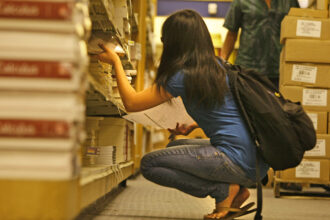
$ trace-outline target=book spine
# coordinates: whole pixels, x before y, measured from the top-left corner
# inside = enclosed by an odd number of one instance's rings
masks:
[[[64,2],[40,1],[24,1],[0,0],[0,17],[7,18],[19,18],[38,19],[61,20],[67,20],[71,18],[74,5],[74,2],[68,2],[62,1]]]
[[[68,122],[64,121],[39,120],[27,120],[5,119],[0,119],[0,137],[20,137],[33,138],[37,137],[46,138],[69,138],[70,134],[70,125]]]
[[[0,60],[0,77],[8,77],[31,78],[51,78],[70,79],[72,78],[73,64],[68,62],[54,62],[32,61],[8,60]]]

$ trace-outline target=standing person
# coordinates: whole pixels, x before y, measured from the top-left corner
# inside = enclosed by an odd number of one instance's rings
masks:
[[[180,96],[189,115],[195,120],[196,124],[186,128],[190,131],[197,126],[201,127],[211,141],[189,140],[172,142],[170,148],[163,149],[146,154],[141,160],[141,172],[146,179],[161,185],[175,188],[196,197],[203,197],[210,196],[215,199],[215,209],[213,213],[204,216],[205,219],[231,219],[239,215],[246,214],[246,210],[250,208],[251,204],[241,207],[249,196],[249,192],[247,188],[255,183],[256,148],[250,137],[228,86],[226,74],[214,53],[214,49],[209,32],[201,16],[193,10],[183,10],[170,15],[163,24],[162,33],[163,50],[155,82],[151,87],[140,92],[136,92],[128,82],[120,60],[117,54],[102,45],[104,52],[98,56],[101,61],[110,63],[114,66],[119,90],[124,105],[127,111],[131,112],[144,110],[168,101],[173,97]],[[269,166],[260,158],[261,162],[260,171],[263,178],[266,174]]]
[[[239,29],[241,29],[238,53],[235,63],[247,68],[252,68],[261,73],[266,74],[273,83],[278,87],[279,77],[279,61],[281,49],[280,36],[281,23],[284,17],[289,11],[291,7],[299,7],[297,0],[233,0],[225,19],[224,27],[228,29],[224,44],[221,53],[221,57],[226,60],[228,59],[234,48],[235,43],[237,39]]]

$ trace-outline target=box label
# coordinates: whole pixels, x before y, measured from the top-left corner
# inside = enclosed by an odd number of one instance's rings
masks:
[[[305,156],[325,156],[326,154],[326,140],[324,139],[317,139],[317,142],[314,148],[311,150],[305,152]]]
[[[318,123],[318,115],[315,113],[307,113],[307,114],[310,118],[313,124],[315,131],[317,129]]]
[[[318,161],[302,161],[300,165],[296,167],[295,172],[296,177],[299,178],[320,178],[320,162]]]
[[[325,89],[303,89],[303,102],[302,100],[303,105],[316,106],[327,106],[327,90]]]
[[[299,20],[297,20],[296,36],[309,37],[320,38],[321,34],[321,21],[300,20]]]
[[[316,82],[317,68],[318,67],[316,67],[301,65],[294,64],[292,70],[292,78],[290,78],[294,81],[305,82],[310,83],[314,83]]]

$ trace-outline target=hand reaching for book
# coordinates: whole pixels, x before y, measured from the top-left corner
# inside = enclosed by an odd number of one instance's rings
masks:
[[[120,62],[120,59],[118,54],[104,45],[105,44],[99,44],[99,46],[103,51],[103,52],[97,55],[98,59],[103,62],[108,63],[112,65],[113,65],[118,62]]]

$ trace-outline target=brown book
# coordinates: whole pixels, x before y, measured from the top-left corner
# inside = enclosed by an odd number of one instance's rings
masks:
[[[51,138],[69,138],[70,134],[70,125],[67,121],[45,120],[37,120],[5,119],[0,119],[0,137],[23,137],[30,138],[36,137]]]
[[[72,78],[73,64],[69,62],[57,62],[37,61],[33,61],[11,60],[0,60],[0,77],[9,77],[32,78],[51,78],[70,79]]]
[[[0,17],[5,18],[39,19],[60,20],[66,20],[72,17],[74,5],[74,1],[34,1],[28,0],[24,1],[20,0],[0,0]]]

